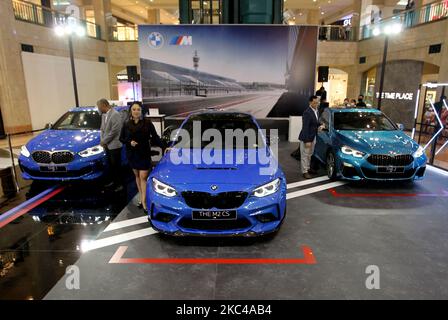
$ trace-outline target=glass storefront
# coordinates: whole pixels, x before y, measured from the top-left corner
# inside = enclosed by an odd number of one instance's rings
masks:
[[[430,88],[423,86],[421,90],[422,98],[417,111],[417,118],[415,128],[415,134],[414,139],[422,146],[427,148],[425,150],[428,157],[429,163],[446,170],[448,170],[448,106],[444,91],[437,88]]]
[[[221,1],[203,0],[191,0],[191,8],[192,12],[191,16],[192,18],[192,24],[219,24],[221,21]]]

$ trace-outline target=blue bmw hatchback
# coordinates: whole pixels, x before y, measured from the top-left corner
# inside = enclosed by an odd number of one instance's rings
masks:
[[[48,129],[29,141],[22,149],[19,158],[19,164],[22,171],[22,175],[24,179],[40,180],[56,180],[60,181],[71,180],[90,180],[99,178],[103,175],[107,166],[106,156],[104,150],[100,145],[100,136],[101,116],[96,107],[81,107],[71,109],[66,113],[53,125]],[[116,107],[117,111],[122,112],[124,121],[127,114],[127,107]]]
[[[149,218],[154,228],[163,233],[176,236],[194,235],[203,236],[257,236],[277,231],[285,217],[286,205],[286,182],[285,177],[263,135],[258,136],[257,144],[250,144],[246,139],[240,147],[232,143],[211,150],[202,142],[198,145],[183,136],[179,139],[180,132],[188,133],[188,138],[199,133],[202,138],[207,130],[213,128],[225,135],[226,130],[240,130],[240,134],[252,130],[258,133],[260,128],[255,120],[249,114],[225,112],[203,112],[191,115],[184,121],[174,138],[175,145],[167,152],[149,176],[147,191],[147,203]],[[202,159],[195,159],[195,155],[202,155],[210,151],[222,159],[221,163],[210,163]],[[257,154],[266,154],[266,161],[261,161]],[[201,126],[196,132],[195,123]],[[179,159],[189,159],[193,161],[179,161]],[[263,173],[267,165],[271,168]],[[248,160],[257,159],[253,163]]]
[[[376,109],[331,109],[327,108],[320,117],[320,122],[325,128],[317,134],[314,156],[326,165],[328,177],[332,179],[340,178],[350,180],[410,180],[422,179],[425,173],[427,158],[423,149],[384,114]]]

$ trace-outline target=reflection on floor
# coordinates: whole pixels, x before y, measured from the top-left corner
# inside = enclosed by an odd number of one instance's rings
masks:
[[[67,184],[64,191],[17,219],[0,229],[0,299],[41,299],[64,274],[67,266],[73,264],[81,256],[84,244],[88,241],[97,237],[117,215],[134,196],[137,191],[129,176],[127,187],[122,193],[117,194],[104,188],[101,183]],[[17,203],[29,199],[54,185],[50,183],[33,183],[25,194],[21,194],[17,202],[9,203],[9,208],[14,207]]]

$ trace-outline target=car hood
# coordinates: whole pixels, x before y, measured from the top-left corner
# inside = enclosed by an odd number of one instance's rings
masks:
[[[68,150],[74,152],[79,152],[87,148],[95,146],[100,143],[100,131],[84,130],[46,130],[28,142],[27,147],[30,152],[37,150]]]
[[[202,184],[206,183],[223,184],[243,184],[247,186],[258,186],[271,181],[276,178],[284,176],[281,170],[278,166],[277,160],[271,156],[265,156],[265,158],[258,158],[256,150],[242,150],[222,151],[221,153],[224,164],[207,164],[202,161],[196,164],[192,163],[180,163],[170,154],[178,150],[173,150],[165,155],[154,170],[151,176],[155,177],[165,183],[173,185],[180,184]],[[193,155],[194,151],[190,151],[185,154],[183,159],[193,159]],[[255,164],[249,164],[249,159],[256,159]],[[267,161],[270,161],[270,165],[266,165]],[[235,160],[230,162],[231,157]],[[241,160],[236,162],[235,158]]]
[[[401,154],[411,154],[418,149],[418,144],[403,132],[399,130],[389,131],[352,131],[343,130],[339,131],[335,131],[341,143],[357,149],[357,150],[371,154],[388,154],[392,153]]]

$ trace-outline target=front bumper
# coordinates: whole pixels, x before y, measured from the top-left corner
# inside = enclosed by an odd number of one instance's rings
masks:
[[[79,180],[91,180],[99,178],[105,173],[107,165],[106,155],[101,154],[87,158],[76,157],[72,162],[62,165],[54,165],[58,167],[64,167],[66,170],[62,172],[56,171],[42,171],[40,167],[48,167],[48,165],[36,163],[31,157],[24,157],[22,154],[19,158],[19,165],[21,169],[23,179],[30,180],[64,181]]]
[[[249,195],[241,206],[236,208],[237,214],[237,220],[192,220],[192,211],[201,209],[189,207],[180,192],[174,198],[169,198],[154,192],[150,183],[148,185],[147,190],[147,205],[149,209],[148,215],[154,229],[162,233],[177,236],[198,236],[221,237],[251,237],[264,235],[277,231],[280,227],[285,216],[286,208],[286,184],[283,179],[279,189],[275,194],[263,198],[259,198]],[[190,185],[188,190],[182,191],[196,191],[203,192],[204,188],[202,188],[198,185]],[[226,191],[222,187],[220,192],[241,191],[232,186],[226,186]],[[210,210],[221,210],[214,208]]]
[[[338,177],[347,180],[357,181],[362,180],[384,181],[407,180],[419,180],[423,179],[425,172],[427,159],[424,155],[418,158],[414,158],[414,161],[409,165],[402,167],[403,172],[394,172],[382,173],[378,172],[378,166],[373,165],[367,160],[368,154],[362,158],[356,158],[350,155],[347,155],[339,151],[336,156],[336,162]]]

